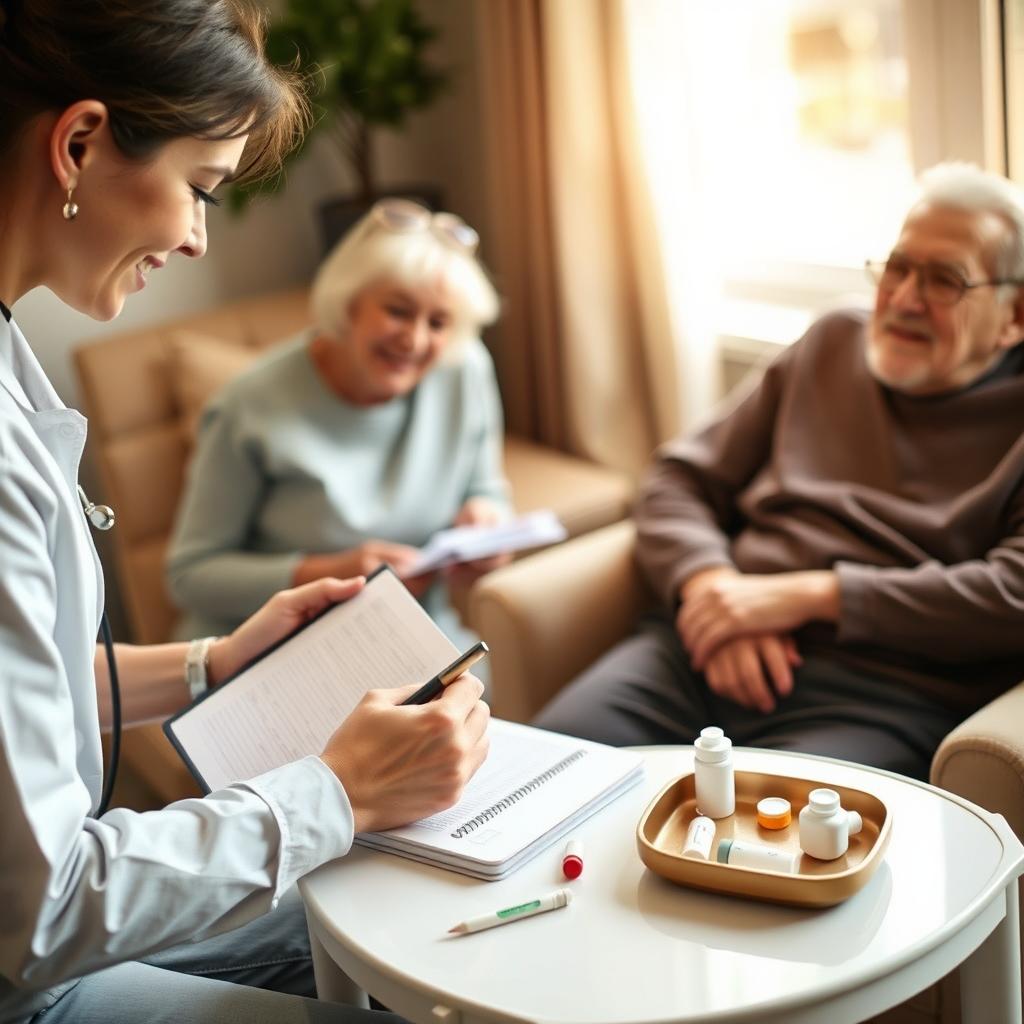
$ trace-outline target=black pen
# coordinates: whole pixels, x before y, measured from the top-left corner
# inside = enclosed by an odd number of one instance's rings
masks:
[[[490,651],[485,642],[480,641],[459,656],[449,665],[402,702],[402,706],[425,704],[440,694],[446,686],[460,676]]]

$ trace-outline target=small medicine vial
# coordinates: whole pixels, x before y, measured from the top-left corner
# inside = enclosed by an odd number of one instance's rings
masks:
[[[732,839],[722,839],[718,845],[716,858],[719,863],[742,867],[786,873],[796,873],[800,854],[780,847],[758,844]]]
[[[703,816],[697,816],[691,822],[688,829],[682,852],[682,856],[690,859],[709,860],[711,855],[711,848],[716,829],[713,819]]]
[[[718,726],[704,727],[694,745],[695,749],[694,771],[697,807],[702,815],[715,819],[725,818],[733,814],[735,809],[735,786],[731,747],[731,741]]]
[[[757,821],[758,825],[769,830],[781,830],[787,828],[791,822],[791,803],[783,797],[767,797],[760,800],[756,805]]]
[[[840,805],[840,795],[832,789],[822,788],[810,791],[808,803],[801,811],[799,817],[799,843],[803,852],[816,859],[833,860],[846,853],[849,843],[849,836],[859,833],[864,825],[859,812],[843,810]]]

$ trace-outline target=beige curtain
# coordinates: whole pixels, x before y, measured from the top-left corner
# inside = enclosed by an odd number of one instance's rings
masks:
[[[510,430],[634,474],[644,466],[655,444],[678,431],[680,380],[660,243],[636,133],[625,26],[627,0],[488,0],[480,12],[482,95],[491,201],[488,253],[505,301],[498,362]]]

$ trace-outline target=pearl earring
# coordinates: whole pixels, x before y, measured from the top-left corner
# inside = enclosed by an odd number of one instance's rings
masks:
[[[65,220],[71,221],[77,217],[79,210],[78,205],[72,201],[72,196],[73,188],[69,186],[67,194],[67,200],[64,205],[62,210],[62,214]]]

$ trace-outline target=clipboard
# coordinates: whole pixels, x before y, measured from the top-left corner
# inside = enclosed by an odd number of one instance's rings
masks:
[[[164,733],[204,792],[251,777],[300,757],[320,753],[327,740],[368,689],[404,685],[429,679],[448,664],[458,652],[389,566],[384,565],[369,576],[363,589],[347,601],[330,606],[264,650],[229,677],[163,723]],[[384,646],[370,650],[367,632],[377,640],[386,632]],[[333,665],[325,648],[342,652]],[[211,748],[218,745],[225,748],[219,756]],[[335,681],[339,685],[336,694],[328,692]],[[255,747],[261,746],[267,756],[261,757]],[[290,740],[282,738],[282,730],[289,732]]]

